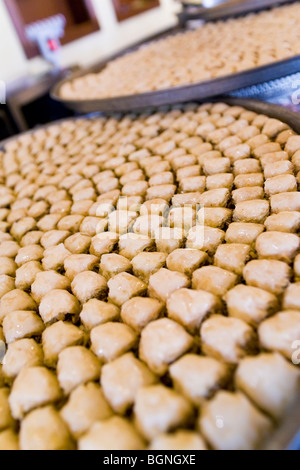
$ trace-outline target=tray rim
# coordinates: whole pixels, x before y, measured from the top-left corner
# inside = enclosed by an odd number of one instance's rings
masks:
[[[291,407],[282,424],[272,435],[270,439],[262,446],[261,450],[300,450],[300,395]],[[233,106],[241,106],[251,111],[264,114],[271,118],[281,119],[295,131],[300,134],[300,114],[277,105],[262,101],[242,98],[235,98],[221,97],[218,99],[206,101],[223,102]],[[59,119],[50,123],[42,125],[28,131],[16,135],[4,140],[0,141],[0,151],[5,151],[5,146],[9,143],[24,135],[30,135],[41,129],[46,129],[54,125],[69,121],[75,121],[83,119],[87,119],[103,115],[103,113],[98,112],[85,115]],[[202,100],[198,104],[205,101]]]

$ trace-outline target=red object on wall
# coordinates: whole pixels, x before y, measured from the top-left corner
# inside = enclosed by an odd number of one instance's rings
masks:
[[[60,46],[59,45],[57,41],[52,39],[48,40],[48,43],[47,43],[50,50],[53,51],[53,52],[58,50]]]

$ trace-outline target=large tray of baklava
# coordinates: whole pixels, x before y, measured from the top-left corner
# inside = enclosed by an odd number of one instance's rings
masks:
[[[97,115],[58,122],[4,142],[0,156],[0,450],[23,450],[194,450],[295,449],[300,443],[294,440],[299,428],[300,248],[300,120],[298,115],[273,105],[239,100],[224,102],[176,105],[134,114]]]
[[[99,111],[122,111],[139,110],[147,107],[207,98],[228,93],[241,88],[271,80],[298,72],[300,68],[300,39],[297,25],[300,14],[300,3],[296,3],[246,16],[213,22],[208,22],[200,28],[168,35],[163,39],[150,42],[115,58],[58,84],[53,91],[52,96],[74,110],[84,113]]]

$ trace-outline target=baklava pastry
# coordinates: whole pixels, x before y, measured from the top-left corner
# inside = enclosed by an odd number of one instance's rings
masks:
[[[293,346],[298,341],[300,325],[299,319],[300,311],[296,310],[285,310],[264,321],[259,327],[258,332],[260,344],[262,348],[271,351],[279,352],[289,360],[291,360],[294,352]]]
[[[242,284],[239,284],[229,291],[227,293],[224,297],[227,307],[228,312],[230,317],[238,318],[255,327],[269,316],[276,312],[278,308],[278,301],[275,295],[265,290],[250,286],[246,286]]]
[[[5,295],[10,293],[15,287],[15,279],[12,277],[5,275],[0,275],[0,299],[2,299]],[[5,312],[4,311],[0,317],[0,322],[2,317],[5,315]],[[1,302],[0,304],[0,311],[1,309]]]
[[[77,386],[82,385],[90,381],[94,381],[99,380],[101,368],[100,364],[96,356],[89,350],[82,346],[71,346],[62,350],[58,355],[57,372],[57,377],[60,386],[66,395],[70,394]]]
[[[145,443],[143,439],[136,430],[134,426],[126,419],[118,416],[114,416],[105,420],[94,423],[87,433],[80,438],[78,444],[80,450],[141,450],[145,449]]]
[[[149,386],[157,382],[157,378],[144,363],[137,359],[135,357],[132,353],[127,353],[116,359],[103,367],[101,377],[101,381],[105,397],[115,412],[123,415],[134,403],[139,389]]]
[[[252,399],[250,400],[266,413],[276,419],[280,419],[299,394],[299,370],[293,365],[287,362],[280,354],[274,353],[262,354],[258,356],[246,358],[240,363],[236,373],[236,386]],[[273,374],[274,370],[276,370],[276,374]]]
[[[247,285],[260,288],[268,291],[276,295],[281,295],[290,283],[291,271],[288,265],[282,261],[272,260],[252,260],[244,267],[243,275]]]
[[[19,442],[18,435],[11,429],[7,429],[1,432],[0,433],[0,450],[10,451],[14,451],[19,450]]]
[[[103,391],[100,386],[92,382],[86,383],[88,384],[78,386],[70,395],[67,402],[60,411],[60,415],[68,426],[71,433],[74,438],[77,439],[88,431],[94,423],[110,418],[113,413],[109,405],[104,396]]]
[[[215,450],[253,450],[260,446],[271,431],[272,427],[271,421],[263,414],[241,393],[234,393],[227,391],[219,391],[215,397],[206,403],[201,412],[199,422],[199,426],[202,433],[206,439]]]
[[[266,219],[265,224],[267,231],[283,232],[288,233],[298,233],[300,229],[300,213],[295,211],[284,211],[277,214],[273,214]]]
[[[300,310],[300,283],[298,282],[289,285],[284,294],[283,301],[283,306],[285,310],[290,310],[288,309],[296,310]]]
[[[289,264],[293,261],[296,255],[299,251],[300,245],[300,240],[298,235],[273,231],[269,231],[259,235],[256,241],[256,250],[259,258],[272,259],[283,261]]]
[[[186,430],[179,430],[173,433],[164,433],[160,434],[153,439],[149,448],[149,450],[155,450],[153,451],[164,450],[171,450],[175,451],[182,450],[198,450],[203,451],[208,449],[202,437],[197,433],[192,431]]]
[[[33,411],[26,416],[22,422],[20,432],[20,450],[74,450],[74,444],[72,440],[67,426],[58,412],[52,406],[48,406]]]
[[[32,338],[29,339],[25,338],[13,342],[8,345],[7,351],[3,359],[3,366],[2,371],[4,375],[8,380],[12,380],[16,378],[23,369],[29,367],[34,367],[43,366],[44,360],[42,347]]]
[[[193,272],[192,285],[193,289],[207,291],[217,296],[224,296],[228,290],[232,289],[237,282],[238,278],[237,275],[231,272],[215,266],[205,266]]]
[[[92,271],[99,264],[99,260],[97,256],[85,254],[73,254],[66,258],[64,262],[64,266],[67,278],[68,277],[72,282],[77,275],[85,271]]]
[[[50,270],[43,272],[37,273],[34,281],[31,286],[31,294],[34,300],[39,304],[45,295],[52,290],[57,289],[64,289],[66,290],[70,288],[70,282],[68,278],[59,274],[55,271]]]
[[[162,268],[150,277],[149,282],[149,288],[148,290],[149,296],[157,299],[163,302],[167,301],[168,296],[180,288],[189,287],[191,281],[185,275],[179,272],[173,271],[167,270],[169,269]]]
[[[237,318],[230,318],[219,315],[214,315],[203,323],[200,329],[201,344],[202,350],[206,355],[211,356],[231,364],[237,364],[241,358],[254,351],[256,347],[256,337],[253,329],[243,321]]]
[[[125,324],[108,322],[104,324],[99,325],[92,329],[90,334],[91,344],[91,349],[101,362],[109,362],[124,354],[135,347],[137,343],[137,333]]]
[[[34,409],[48,404],[57,402],[61,397],[61,391],[56,376],[45,367],[30,367],[21,370],[21,371],[14,382],[9,398],[9,402],[12,414],[14,418],[19,420],[23,418],[25,414]]]
[[[148,323],[155,320],[161,316],[164,310],[164,304],[158,300],[153,298],[141,297],[134,297],[123,304],[121,310],[121,315],[122,321],[136,331],[141,332],[145,328]]]
[[[102,299],[106,298],[107,294],[107,281],[103,276],[92,271],[85,271],[76,275],[72,282],[71,287],[73,293],[79,301],[83,304],[89,300],[94,298],[97,299]]]
[[[207,259],[207,254],[202,251],[194,249],[177,249],[168,255],[166,262],[168,270],[180,272],[190,277],[195,270],[199,268],[206,263]]]
[[[242,202],[237,203],[233,215],[233,222],[256,223],[263,223],[269,214],[269,202],[265,200],[255,199],[257,200],[250,200]]]
[[[138,390],[134,408],[135,419],[137,427],[145,438],[150,440],[157,436],[157,433],[166,432],[186,423],[190,418],[192,414],[192,407],[186,399],[173,390],[161,385],[152,385]]]
[[[143,295],[147,289],[147,285],[142,281],[136,277],[128,273],[124,272],[113,276],[108,282],[109,294],[109,298],[112,302],[118,306],[120,306],[130,299],[130,298]]]
[[[44,324],[41,318],[33,311],[25,311],[15,310],[15,311],[8,313],[5,317],[3,321],[3,331],[5,338],[7,344],[11,343],[19,339],[37,336],[41,334],[44,329]]]
[[[0,431],[2,431],[8,428],[10,428],[14,426],[14,420],[11,414],[11,412],[9,402],[9,398],[10,392],[8,388],[0,388],[0,405],[1,409],[0,424]]]
[[[111,321],[117,320],[120,314],[120,310],[115,304],[109,303],[96,299],[91,299],[83,305],[80,315],[80,319],[82,323],[87,330],[90,330],[98,325]]]
[[[193,403],[194,406],[200,406],[204,404],[206,399],[211,398],[216,392],[220,388],[224,387],[230,379],[230,368],[222,362],[210,357],[201,356],[194,354],[186,354],[170,366],[169,370],[175,389]]]
[[[242,244],[232,243],[230,244],[223,244],[218,246],[216,253],[214,257],[214,264],[219,267],[232,272],[240,276],[242,275],[244,267],[250,258],[250,247],[246,244]]]
[[[203,321],[208,315],[218,312],[220,309],[220,303],[218,297],[208,292],[200,290],[195,290],[183,288],[172,293],[167,300],[167,307],[168,317],[182,325],[190,332],[195,334]]]
[[[55,368],[60,352],[66,348],[71,346],[80,345],[84,343],[85,337],[84,333],[81,329],[69,322],[58,321],[52,325],[47,327],[42,334],[42,344],[45,364],[51,368]]]
[[[167,253],[153,252],[144,252],[139,254],[132,259],[132,267],[134,275],[143,281],[143,282],[148,283],[151,276],[165,266],[167,257]]]
[[[262,224],[248,223],[243,223],[235,222],[230,224],[226,232],[225,238],[227,243],[247,244],[252,245],[256,240],[259,235],[264,232],[264,227]]]

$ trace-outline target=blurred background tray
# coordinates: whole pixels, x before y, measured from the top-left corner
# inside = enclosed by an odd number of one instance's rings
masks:
[[[237,73],[189,85],[149,92],[106,99],[84,100],[63,99],[60,95],[60,90],[63,85],[77,77],[81,77],[87,74],[101,72],[111,60],[133,51],[150,41],[161,39],[165,37],[186,30],[181,26],[164,32],[121,52],[105,61],[70,77],[58,83],[52,90],[51,96],[55,100],[63,104],[69,109],[82,114],[93,112],[112,112],[119,111],[124,112],[141,110],[148,107],[205,99],[229,94],[238,90],[255,85],[261,84],[298,73],[300,69],[300,55],[294,57]],[[235,1],[209,9],[201,9],[207,12],[201,16],[201,20],[210,21],[232,17],[288,3],[294,3],[296,0],[264,0],[266,1],[256,0],[240,3]]]
[[[240,89],[294,74],[300,70],[300,56],[298,56],[271,64],[263,66],[246,71],[191,85],[176,87],[158,91],[105,99],[91,100],[75,100],[65,99],[60,96],[60,87],[71,79],[66,79],[55,86],[51,93],[52,98],[63,104],[67,107],[79,113],[102,112],[116,112],[114,111],[126,112],[140,110],[149,107],[154,107],[168,104],[172,104],[194,100],[201,100],[227,94]],[[95,72],[99,72],[105,68],[107,62],[84,72],[76,76],[82,76],[88,73]]]

